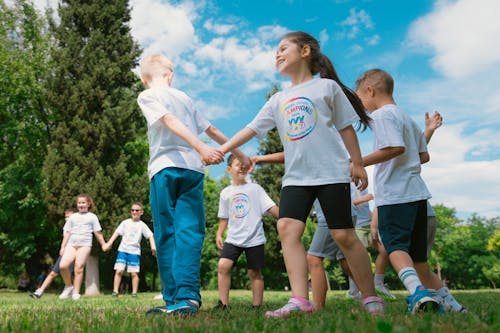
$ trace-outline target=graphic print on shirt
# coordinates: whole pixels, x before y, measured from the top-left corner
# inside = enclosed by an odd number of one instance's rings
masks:
[[[284,127],[286,131],[285,138],[290,141],[294,141],[302,139],[314,130],[317,121],[318,115],[317,109],[312,101],[305,97],[298,97],[291,99],[284,103],[281,108],[282,115],[286,125]]]
[[[232,218],[243,218],[249,213],[250,207],[249,197],[244,193],[234,193],[230,201],[230,214]]]

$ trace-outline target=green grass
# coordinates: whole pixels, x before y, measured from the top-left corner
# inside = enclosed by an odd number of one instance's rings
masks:
[[[47,294],[38,300],[31,299],[28,295],[14,292],[0,292],[0,332],[215,332],[219,333],[232,332],[427,332],[500,332],[500,290],[481,290],[454,292],[455,297],[470,309],[468,314],[449,313],[444,315],[428,314],[411,315],[407,313],[403,292],[396,292],[399,300],[392,302],[386,302],[386,312],[384,318],[373,318],[366,314],[359,305],[346,300],[343,292],[329,292],[325,310],[311,315],[297,315],[285,320],[264,318],[264,311],[283,305],[290,296],[289,292],[265,292],[265,304],[262,310],[252,310],[251,305],[251,291],[231,291],[230,297],[232,309],[228,312],[215,311],[211,309],[217,302],[217,291],[202,291],[203,305],[197,315],[184,319],[174,316],[162,316],[145,317],[145,310],[153,306],[162,305],[162,301],[153,300],[154,293],[141,293],[137,299],[126,296],[115,300],[109,295],[90,297],[83,297],[78,303],[71,300],[59,300],[55,294]]]

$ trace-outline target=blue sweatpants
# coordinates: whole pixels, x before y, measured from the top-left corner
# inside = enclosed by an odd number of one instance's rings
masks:
[[[154,234],[157,250],[157,260],[162,286],[163,298],[168,306],[180,300],[195,300],[201,303],[200,286],[200,264],[202,247],[205,233],[205,226],[203,192],[204,175],[198,172],[181,168],[169,167],[162,170],[153,177],[150,183],[150,201],[153,219]]]

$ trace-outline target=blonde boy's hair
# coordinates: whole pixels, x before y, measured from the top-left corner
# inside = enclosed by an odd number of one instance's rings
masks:
[[[140,74],[142,79],[146,81],[151,81],[153,77],[161,76],[162,77],[166,76],[169,72],[173,72],[173,65],[171,61],[166,57],[160,54],[155,54],[144,57],[140,64]]]
[[[385,71],[380,69],[372,69],[367,71],[359,77],[356,81],[356,85],[357,89],[364,88],[371,85],[375,90],[388,95],[392,95],[394,87],[394,81],[391,75]]]

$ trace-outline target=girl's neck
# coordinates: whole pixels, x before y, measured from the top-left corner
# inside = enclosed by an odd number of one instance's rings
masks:
[[[306,62],[305,64],[301,66],[297,69],[298,70],[291,75],[290,74],[290,78],[292,82],[292,86],[295,86],[303,83],[313,79],[314,77],[311,72]]]

